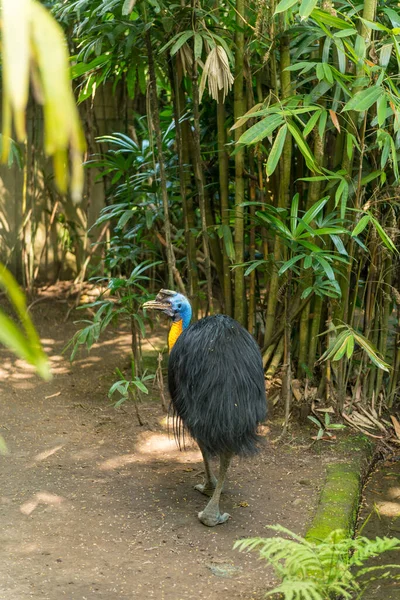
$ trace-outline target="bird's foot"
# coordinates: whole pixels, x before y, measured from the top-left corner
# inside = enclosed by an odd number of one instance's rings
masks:
[[[198,484],[194,486],[194,489],[207,496],[212,496],[214,492],[216,485],[216,480],[215,477],[212,481],[208,481],[202,484]]]
[[[230,518],[230,514],[226,513],[221,514],[219,511],[210,513],[205,510],[198,513],[198,517],[201,522],[208,527],[212,527],[226,522]]]

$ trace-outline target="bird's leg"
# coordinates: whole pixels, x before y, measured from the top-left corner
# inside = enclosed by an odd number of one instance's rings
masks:
[[[209,456],[208,452],[199,444],[199,445],[203,458],[205,470],[205,474],[206,478],[205,483],[196,485],[195,489],[206,495],[210,496],[214,493],[215,487],[216,489],[217,480],[212,471],[210,463]]]
[[[219,501],[227,471],[231,460],[232,454],[223,454],[220,458],[220,468],[218,480],[212,497],[204,510],[198,514],[199,520],[205,525],[211,527],[225,522],[229,519],[230,515],[227,513],[220,514]]]

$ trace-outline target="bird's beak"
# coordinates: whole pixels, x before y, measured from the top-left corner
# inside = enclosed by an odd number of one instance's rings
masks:
[[[171,305],[168,301],[159,300],[156,298],[157,299],[150,301],[146,302],[141,306],[146,309],[157,310],[163,312],[170,317],[173,317],[174,315]]]

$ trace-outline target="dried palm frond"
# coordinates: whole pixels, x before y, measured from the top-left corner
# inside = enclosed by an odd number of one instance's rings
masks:
[[[178,53],[184,75],[191,72],[192,67],[193,63],[193,55],[192,51],[190,47],[187,43],[184,43],[179,50]]]
[[[232,86],[234,79],[230,71],[228,59],[226,52],[223,47],[217,45],[209,52],[203,71],[199,89],[200,101],[204,92],[207,80],[208,78],[208,85],[210,96],[218,102],[219,102],[220,98],[219,92],[222,91],[222,102],[224,102],[226,97]]]

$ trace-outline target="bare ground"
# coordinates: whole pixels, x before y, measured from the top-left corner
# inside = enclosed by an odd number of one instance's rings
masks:
[[[332,454],[321,454],[293,436],[286,444],[273,445],[269,440],[277,434],[276,425],[267,424],[275,431],[268,433],[266,447],[254,460],[234,460],[229,473],[227,488],[222,498],[222,508],[233,516],[228,523],[211,529],[204,527],[197,519],[197,512],[203,509],[208,500],[192,488],[203,478],[201,455],[195,447],[180,453],[168,432],[156,392],[140,407],[147,425],[138,426],[131,404],[116,410],[107,398],[115,367],[127,364],[130,339],[126,329],[110,330],[88,356],[82,356],[71,365],[61,351],[77,328],[71,318],[65,323],[66,305],[52,300],[36,303],[33,316],[53,366],[54,379],[48,383],[40,381],[29,367],[2,349],[0,356],[0,432],[7,442],[11,454],[0,458],[2,464],[0,498],[0,600],[57,599],[64,598],[90,600],[143,599],[176,600],[205,598],[211,600],[259,599],[273,582],[273,575],[255,555],[240,554],[232,549],[234,541],[242,537],[271,535],[264,526],[278,523],[303,534],[313,514],[326,462],[333,459]],[[151,340],[157,347],[163,344],[163,336]]]

